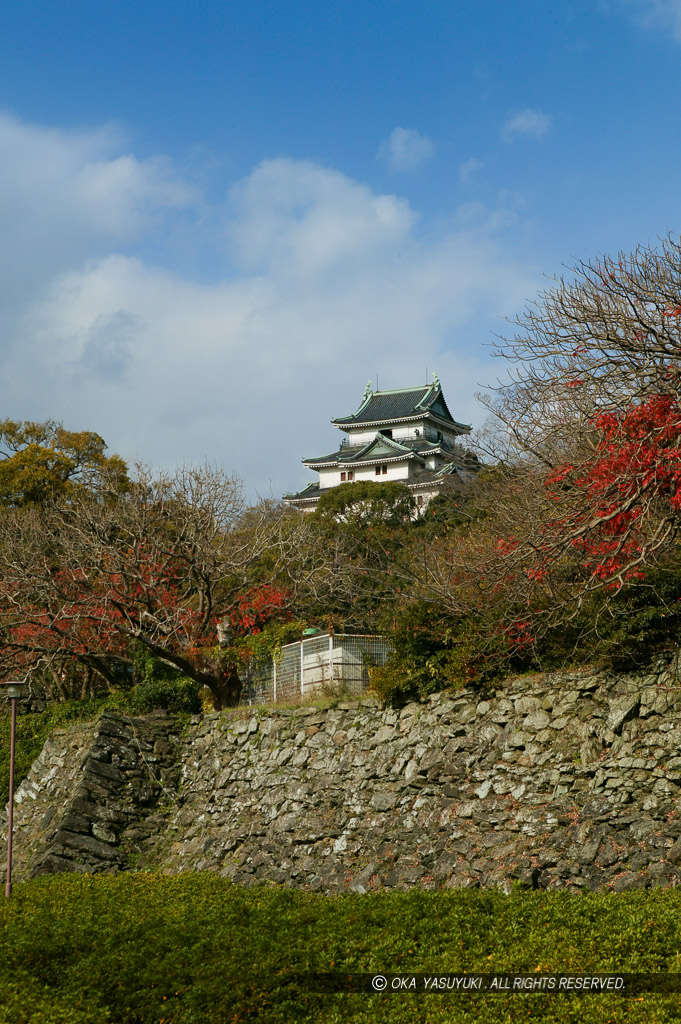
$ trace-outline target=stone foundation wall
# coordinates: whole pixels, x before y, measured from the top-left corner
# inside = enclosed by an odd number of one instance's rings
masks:
[[[497,697],[484,700],[471,691],[439,695],[396,712],[370,700],[343,702],[332,708],[305,707],[284,711],[197,716],[183,738],[167,715],[131,720],[107,714],[96,726],[54,736],[19,791],[17,862],[22,873],[76,869],[93,871],[152,866],[164,871],[212,870],[243,884],[274,881],[326,892],[412,886],[510,886],[514,881],[540,888],[607,888],[619,890],[681,883],[681,685],[665,665],[645,676],[617,677],[584,673],[562,673],[511,680]]]
[[[98,722],[55,731],[15,794],[13,878],[64,871],[107,872],[135,866],[151,866],[148,854],[165,822],[162,812],[165,800],[175,798],[177,781],[178,739],[175,721],[163,713],[135,719],[106,712]],[[7,811],[0,820],[0,847],[6,843]],[[4,881],[5,863],[0,876]]]

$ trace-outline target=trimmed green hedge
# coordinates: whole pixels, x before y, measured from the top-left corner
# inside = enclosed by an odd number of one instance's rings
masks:
[[[621,895],[469,891],[387,893],[326,897],[280,887],[241,888],[213,875],[160,876],[140,873],[107,877],[59,876],[22,883],[0,908],[0,1023],[5,1024],[236,1024],[242,1022],[344,1024],[410,1024],[414,1022],[507,1022],[523,1020],[566,1022],[663,1022],[681,1020],[681,997],[558,994],[432,995],[351,993],[318,994],[303,979],[307,971],[373,972],[650,972],[681,971],[681,894],[673,890]]]

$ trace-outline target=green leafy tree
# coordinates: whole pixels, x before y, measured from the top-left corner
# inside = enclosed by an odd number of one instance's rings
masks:
[[[414,513],[415,504],[409,488],[400,482],[386,482],[359,481],[340,485],[329,489],[320,497],[315,514],[320,520],[336,522],[355,527],[384,527],[393,528],[405,525],[410,521]]]
[[[415,521],[421,534],[436,537],[451,532],[467,532],[478,522],[486,517],[489,510],[490,488],[497,470],[493,467],[481,467],[474,477],[463,480],[455,474],[445,478],[435,497],[431,499],[422,515]]]
[[[325,609],[319,609],[325,622],[330,615],[336,624],[351,630],[376,630],[378,617],[386,600],[391,601],[393,594],[388,575],[397,550],[403,546],[412,527],[415,504],[408,486],[398,482],[359,481],[334,487],[322,495],[314,515],[309,517],[313,529],[326,539],[326,543],[343,552],[347,585],[336,589]],[[310,617],[308,610],[303,608],[304,617]]]
[[[101,488],[103,482],[122,492],[128,487],[127,466],[118,455],[106,456],[107,445],[101,436],[91,431],[68,431],[60,424],[50,420],[41,422],[6,420],[0,422],[0,506],[13,507],[42,504],[51,499],[69,494],[74,488],[83,487],[94,490]]]

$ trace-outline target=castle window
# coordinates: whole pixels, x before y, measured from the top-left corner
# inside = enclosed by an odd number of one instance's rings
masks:
[[[347,477],[348,481],[353,481],[354,477],[354,471],[348,471],[347,473]]]
[[[342,471],[340,475],[341,482],[346,481],[346,472]]]
[[[375,468],[375,476],[383,475],[387,475],[387,465],[377,465]]]

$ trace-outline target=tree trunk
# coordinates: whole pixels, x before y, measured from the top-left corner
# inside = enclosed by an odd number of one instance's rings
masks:
[[[214,710],[219,711],[231,707],[236,706],[239,702],[241,696],[242,684],[237,673],[234,672],[228,675],[212,676],[205,681],[211,693]]]

